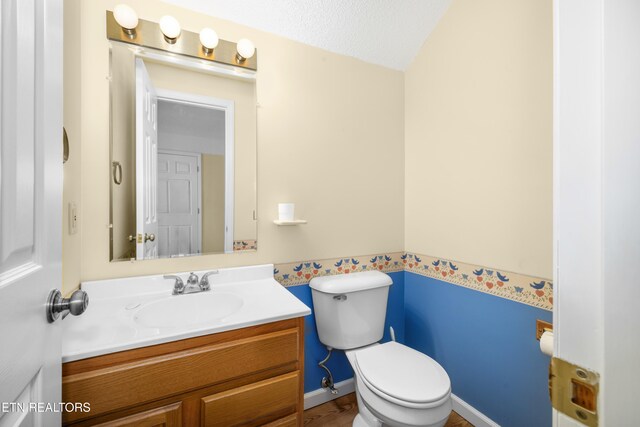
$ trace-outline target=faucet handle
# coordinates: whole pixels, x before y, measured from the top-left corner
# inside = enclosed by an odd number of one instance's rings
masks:
[[[164,279],[168,279],[175,280],[173,294],[175,295],[180,294],[184,291],[185,287],[183,280],[178,276],[174,275],[164,275],[163,277]]]
[[[190,285],[197,285],[199,281],[198,276],[193,272],[191,272],[187,280],[187,284]]]
[[[200,288],[203,290],[209,290],[210,286],[209,279],[208,280],[209,275],[219,274],[219,270],[213,270],[204,274],[200,282]]]

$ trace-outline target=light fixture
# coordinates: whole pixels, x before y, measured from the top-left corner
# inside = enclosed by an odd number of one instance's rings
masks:
[[[173,17],[169,15],[165,15],[160,19],[159,23],[160,29],[164,36],[166,41],[171,44],[175,43],[177,39],[181,33],[181,28],[179,22]]]
[[[205,28],[200,31],[199,38],[203,48],[204,53],[207,55],[211,54],[218,44],[219,40],[217,33],[213,29],[209,28]]]
[[[112,3],[114,9],[106,10],[106,28],[107,40],[125,42],[135,46],[183,55],[197,61],[199,65],[207,65],[210,61],[231,66],[225,73],[235,73],[242,77],[254,78],[253,72],[257,70],[257,59],[258,53],[254,44],[251,40],[240,37],[231,42],[218,37],[213,23],[207,22],[195,32],[180,28],[183,22],[179,22],[179,17],[159,14],[160,19],[152,21],[139,18],[130,4],[138,4],[137,0],[117,0]]]
[[[135,30],[138,24],[138,18],[137,14],[134,9],[129,6],[125,4],[119,4],[115,6],[113,11],[113,15],[116,21],[127,35],[132,36],[136,34]]]
[[[246,39],[240,39],[237,44],[237,51],[236,58],[239,63],[241,63],[250,58],[254,55],[255,51],[255,45],[250,40]]]

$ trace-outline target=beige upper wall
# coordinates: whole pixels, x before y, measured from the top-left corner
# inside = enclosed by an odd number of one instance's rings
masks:
[[[113,8],[120,0],[82,1],[81,8],[81,30],[71,36],[81,38],[80,102],[83,106],[80,118],[82,149],[81,171],[65,175],[65,180],[82,180],[82,190],[77,201],[81,206],[81,251],[74,256],[65,255],[65,269],[80,270],[80,280],[85,280],[244,265],[367,254],[403,250],[404,206],[403,139],[404,125],[403,74],[398,72],[294,42],[280,37],[151,0],[129,0],[142,19],[157,21],[166,13],[175,16],[186,30],[198,31],[207,25],[215,28],[221,38],[234,41],[246,36],[254,41],[260,54],[257,86],[258,108],[258,252],[136,262],[109,263],[109,123],[108,44],[105,34],[105,10]],[[271,221],[277,217],[277,202],[296,202],[297,217],[308,219],[309,225],[298,227],[277,227]],[[64,280],[66,290],[77,286],[75,279]],[[65,0],[65,8],[81,3]],[[69,246],[69,235],[64,233],[65,249]],[[76,125],[78,119],[64,117]]]
[[[71,236],[69,228],[69,202],[76,202],[77,214],[82,217],[80,200],[81,188],[81,137],[80,116],[81,112],[80,93],[80,59],[81,39],[75,36],[80,32],[80,0],[65,0],[64,15],[64,41],[63,74],[64,95],[63,104],[63,123],[69,139],[70,157],[63,167],[64,172],[62,230],[63,234],[63,260],[62,264],[63,276],[63,290],[65,294],[74,288],[80,279],[80,265],[78,261],[81,256],[81,229],[79,225],[76,233]]]
[[[65,289],[72,289],[80,280],[373,253],[403,249],[538,276],[551,277],[552,174],[551,169],[552,25],[551,0],[485,1],[455,0],[409,70],[404,74],[286,40],[276,36],[149,0],[130,1],[142,18],[156,21],[167,12],[177,17],[186,29],[197,31],[204,26],[213,26],[222,38],[234,40],[247,36],[255,41],[259,51],[258,94],[258,252],[207,256],[174,260],[108,263],[108,187],[109,177],[108,49],[104,26],[104,9],[112,9],[117,1],[84,2],[65,0],[65,14],[81,18],[81,29],[65,39],[65,127],[79,129],[72,142],[82,140],[81,161],[65,164],[65,200],[79,203],[79,235],[64,235]],[[305,227],[278,228],[270,222],[277,216],[277,202],[295,201],[298,217],[310,220]],[[81,59],[66,52],[81,51]]]
[[[405,75],[405,248],[409,251],[543,277],[552,277],[552,0],[454,0],[452,4]]]

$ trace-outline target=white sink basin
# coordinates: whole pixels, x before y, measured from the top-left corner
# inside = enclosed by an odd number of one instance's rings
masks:
[[[175,296],[171,295],[174,285],[174,281],[164,279],[163,275],[129,277],[81,283],[82,289],[87,292],[91,300],[91,308],[81,316],[70,316],[63,322],[64,334],[62,355],[64,363],[111,353],[160,344],[309,315],[311,310],[273,278],[274,265],[265,265],[219,269],[219,273],[209,277],[212,290],[205,292]],[[179,274],[185,281],[190,273],[184,272]],[[194,272],[200,277],[209,270]]]
[[[194,326],[211,323],[222,319],[239,311],[244,304],[243,299],[237,295],[225,292],[208,291],[204,292],[184,295],[170,296],[164,299],[150,302],[139,309],[134,316],[135,322],[143,326],[157,328],[179,327]]]

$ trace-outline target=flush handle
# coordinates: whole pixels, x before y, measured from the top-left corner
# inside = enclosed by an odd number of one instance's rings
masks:
[[[339,294],[341,295],[334,295],[333,298],[334,300],[341,301],[345,301],[347,299],[347,295],[343,294]]]

